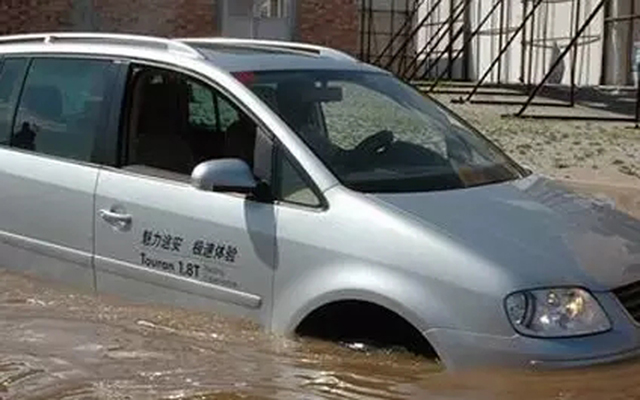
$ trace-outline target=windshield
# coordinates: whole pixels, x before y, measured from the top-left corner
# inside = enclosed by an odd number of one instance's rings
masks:
[[[298,134],[344,185],[354,190],[365,192],[405,192],[455,189],[511,180],[523,175],[522,169],[476,131],[451,112],[435,101],[423,96],[394,77],[386,74],[355,71],[277,71],[242,72],[236,76],[261,98]]]

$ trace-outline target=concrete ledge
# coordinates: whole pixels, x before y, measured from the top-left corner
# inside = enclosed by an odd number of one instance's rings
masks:
[[[564,179],[555,179],[559,182],[581,194],[594,196],[600,198],[605,197],[614,201],[618,210],[628,213],[636,217],[640,218],[640,184],[635,186],[624,184],[616,184],[597,181],[587,181]]]

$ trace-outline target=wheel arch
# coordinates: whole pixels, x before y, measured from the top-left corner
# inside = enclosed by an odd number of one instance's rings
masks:
[[[385,309],[401,318],[419,332],[439,355],[440,351],[429,337],[428,332],[442,317],[443,309],[439,300],[431,296],[424,279],[413,275],[406,271],[395,270],[391,268],[359,265],[355,266],[347,266],[323,268],[321,273],[310,274],[304,280],[293,283],[275,299],[271,329],[288,336],[294,336],[297,329],[304,320],[317,310],[335,303],[354,301],[368,303]]]

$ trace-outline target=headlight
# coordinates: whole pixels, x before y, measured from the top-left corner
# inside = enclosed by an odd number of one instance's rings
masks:
[[[585,290],[577,288],[558,288],[550,289],[525,291],[514,293],[508,296],[505,301],[506,312],[515,329],[521,334],[540,337],[562,337],[592,334],[606,331],[611,328],[611,324],[603,309],[591,294]]]

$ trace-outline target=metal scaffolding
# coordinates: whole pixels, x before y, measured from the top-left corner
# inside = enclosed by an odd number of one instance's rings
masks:
[[[590,38],[588,33],[597,19],[603,25],[602,34],[608,41],[608,33],[614,24],[628,24],[628,55],[632,56],[634,24],[640,16],[635,14],[635,0],[631,0],[629,15],[609,15],[610,3],[617,0],[481,0],[360,0],[360,59],[390,70],[402,79],[417,84],[425,93],[453,93],[461,95],[452,101],[520,106],[518,110],[508,116],[524,118],[551,118],[633,122],[637,126],[640,119],[640,85],[636,84],[635,113],[634,117],[582,116],[565,112],[558,114],[526,113],[532,107],[539,106],[562,109],[574,108],[580,101],[580,96],[584,91],[580,84],[579,70],[580,48],[602,38]],[[551,39],[546,36],[550,22],[549,7],[559,3],[565,3],[571,20],[567,26],[568,36],[560,38],[568,44],[559,47],[558,38],[553,38],[555,57],[547,58]],[[518,77],[506,77],[510,59],[519,56]],[[559,79],[566,83],[550,82],[566,62],[569,66],[567,75],[561,70]],[[480,40],[490,43],[489,50],[480,49]],[[537,101],[540,96],[553,97],[553,101]],[[601,68],[607,68],[604,54]],[[507,101],[494,98],[510,96]],[[604,39],[602,54],[607,51]],[[482,62],[477,62],[480,54],[484,57]],[[493,98],[477,98],[487,94]],[[472,65],[477,69],[471,74]],[[601,76],[599,84],[605,83]]]

